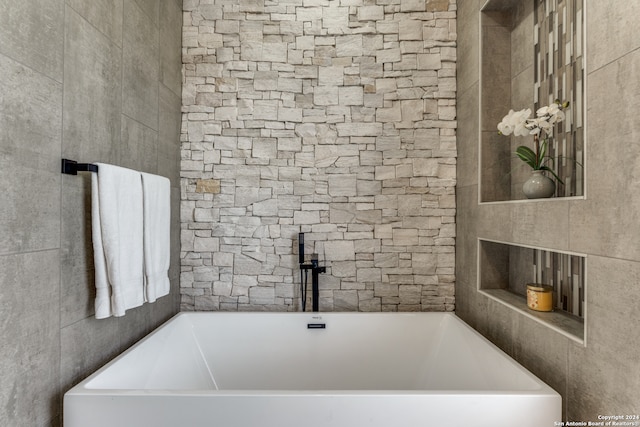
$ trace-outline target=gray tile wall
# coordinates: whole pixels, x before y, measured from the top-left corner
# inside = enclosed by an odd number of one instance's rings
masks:
[[[181,0],[144,1],[132,0],[0,0],[0,344],[0,426],[60,426],[62,393],[178,311],[179,243],[179,152],[181,77],[180,53],[182,10]],[[163,175],[172,179],[172,294],[158,301],[127,312],[125,317],[97,321],[93,316],[93,258],[90,235],[90,176],[63,176],[60,172],[61,156],[83,161],[108,162]]]
[[[635,414],[639,411],[637,391],[640,387],[640,359],[636,344],[640,338],[640,246],[638,242],[640,206],[640,178],[638,172],[640,121],[636,112],[640,106],[640,40],[637,36],[635,17],[640,13],[640,2],[587,2],[587,116],[586,199],[478,205],[478,61],[460,61],[458,76],[458,159],[460,166],[457,171],[456,312],[464,319],[562,394],[566,421],[597,421],[598,414]],[[587,345],[583,346],[477,293],[477,237],[587,254]],[[458,20],[458,51],[477,58],[479,11],[485,0],[467,0],[459,3]]]

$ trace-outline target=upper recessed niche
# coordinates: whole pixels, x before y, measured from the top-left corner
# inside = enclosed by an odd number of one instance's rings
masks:
[[[533,112],[557,99],[571,102],[566,112],[566,120],[556,125],[549,148],[549,155],[554,160],[549,164],[563,181],[558,182],[554,198],[584,196],[584,90],[585,84],[584,61],[583,0],[489,0],[481,10],[481,76],[479,193],[480,202],[495,202],[525,199],[521,186],[530,175],[531,168],[513,154],[519,145],[533,146],[533,137],[502,136],[497,133],[497,125],[509,111],[530,108]]]

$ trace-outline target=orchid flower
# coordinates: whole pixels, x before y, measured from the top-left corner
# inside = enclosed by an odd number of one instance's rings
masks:
[[[524,109],[519,111],[509,110],[509,112],[497,126],[499,133],[506,136],[512,134],[515,136],[522,136],[533,135],[534,139],[534,151],[526,146],[519,146],[516,150],[516,155],[535,170],[542,170],[549,171],[560,183],[562,181],[553,170],[544,164],[550,158],[547,154],[548,140],[552,135],[555,124],[562,122],[565,118],[564,110],[570,105],[567,101],[563,103],[558,100],[547,106],[539,108],[536,112],[536,118],[530,118],[531,114],[531,109]]]

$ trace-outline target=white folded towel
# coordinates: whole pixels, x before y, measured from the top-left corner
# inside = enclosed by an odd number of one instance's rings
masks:
[[[95,314],[98,319],[114,316],[123,316],[127,309],[139,306],[144,303],[143,267],[143,200],[141,176],[139,172],[107,164],[97,163],[100,172],[92,174],[92,232],[94,251],[96,296],[95,305]]]
[[[170,264],[170,180],[164,177],[145,173],[141,173],[143,186],[144,260],[145,284],[145,293],[146,301],[153,302],[158,298],[168,294],[170,290],[170,282],[168,276],[168,271]]]

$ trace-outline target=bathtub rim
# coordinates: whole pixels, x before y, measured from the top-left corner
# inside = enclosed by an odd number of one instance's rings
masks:
[[[234,312],[230,311],[200,312],[184,312],[177,313],[145,336],[68,390],[64,396],[104,396],[159,396],[202,397],[206,396],[227,397],[280,397],[284,398],[338,396],[361,397],[428,396],[528,396],[561,398],[560,394],[459,317],[453,312],[254,312]],[[169,324],[183,317],[189,318],[223,316],[252,316],[259,315],[306,318],[310,321],[326,320],[336,316],[359,317],[392,317],[396,316],[409,317],[436,317],[449,318],[472,333],[539,386],[534,390],[517,390],[513,389],[497,390],[477,390],[443,389],[434,390],[344,389],[293,390],[285,389],[188,389],[94,388],[86,387],[90,382],[107,370],[125,356],[151,339]]]

